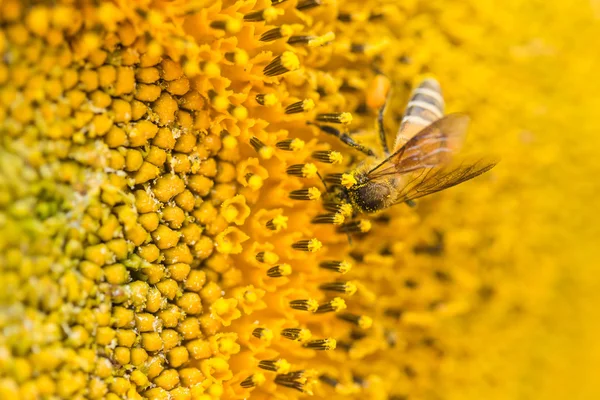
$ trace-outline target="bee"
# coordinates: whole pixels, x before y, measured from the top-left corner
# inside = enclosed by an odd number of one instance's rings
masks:
[[[418,198],[447,189],[474,178],[492,169],[496,163],[482,160],[470,163],[450,164],[452,157],[462,146],[469,121],[466,115],[458,113],[444,115],[444,102],[439,84],[435,79],[429,78],[424,80],[413,90],[396,137],[392,151],[388,153],[383,128],[383,106],[380,112],[379,125],[384,148],[387,154],[383,157],[369,157],[342,178],[334,196],[351,205],[355,214],[376,212],[400,203],[409,203]]]

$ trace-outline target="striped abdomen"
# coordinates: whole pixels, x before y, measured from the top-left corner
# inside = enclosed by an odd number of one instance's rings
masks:
[[[396,150],[409,140],[422,129],[444,116],[444,101],[438,81],[433,78],[427,78],[420,83],[412,92],[397,135],[394,147],[394,151]]]

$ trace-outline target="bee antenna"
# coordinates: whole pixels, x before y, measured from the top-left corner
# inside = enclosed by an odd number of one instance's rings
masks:
[[[325,188],[325,191],[328,192],[329,190],[327,185],[325,181],[319,172],[317,170],[317,175],[323,184]]]

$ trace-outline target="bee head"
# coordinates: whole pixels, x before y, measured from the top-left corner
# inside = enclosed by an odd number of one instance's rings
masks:
[[[362,213],[372,213],[380,210],[386,208],[391,194],[391,189],[389,185],[382,183],[371,182],[367,181],[366,183],[356,185],[348,189],[348,196],[352,204]]]

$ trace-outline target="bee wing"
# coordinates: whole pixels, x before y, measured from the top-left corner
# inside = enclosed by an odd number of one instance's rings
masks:
[[[395,204],[417,199],[421,197],[447,189],[474,178],[492,169],[498,163],[496,161],[479,160],[473,163],[462,163],[458,166],[454,165],[430,168],[423,169],[414,173],[398,193],[394,203]]]
[[[383,176],[397,174],[403,174],[421,169],[434,167],[449,162],[453,154],[462,146],[469,120],[466,115],[457,113],[447,115],[427,126],[381,163],[367,173],[370,180],[377,179]]]

